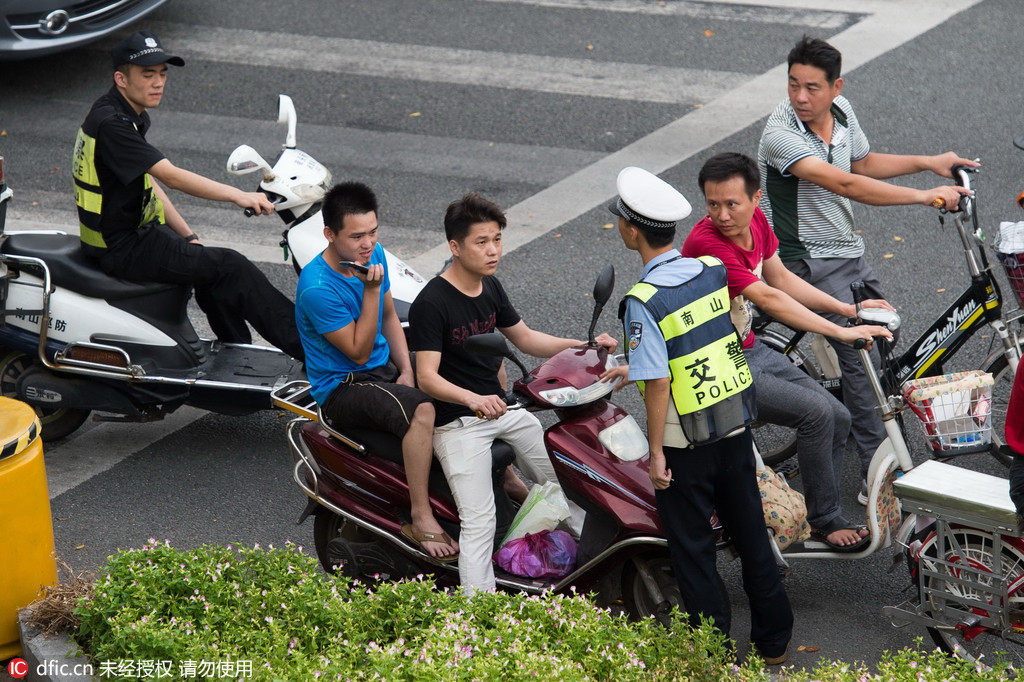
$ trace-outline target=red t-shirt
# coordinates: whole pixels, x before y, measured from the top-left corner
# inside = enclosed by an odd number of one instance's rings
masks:
[[[1018,366],[1008,406],[1005,427],[1005,437],[1007,445],[1016,453],[1024,456],[1024,362]]]
[[[742,291],[752,284],[762,280],[762,268],[764,260],[774,255],[779,247],[779,242],[760,208],[756,208],[751,221],[751,234],[753,238],[753,249],[749,251],[740,247],[719,232],[707,215],[696,224],[684,241],[681,251],[684,256],[694,258],[706,255],[711,255],[721,260],[727,269],[727,278],[729,294],[732,300],[731,319],[743,341],[743,348],[750,348],[754,343],[755,338],[751,328],[751,302],[741,295]]]

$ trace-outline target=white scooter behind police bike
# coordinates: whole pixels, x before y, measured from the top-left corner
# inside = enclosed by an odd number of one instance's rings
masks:
[[[227,171],[235,176],[261,171],[262,178],[258,188],[274,203],[276,212],[286,224],[281,243],[286,259],[290,256],[296,273],[327,247],[322,210],[322,201],[332,182],[331,172],[308,154],[296,148],[296,131],[297,115],[291,98],[280,94],[278,122],[287,125],[286,139],[281,153],[273,167],[249,145],[241,145],[234,150],[227,161]],[[424,278],[391,252],[385,249],[392,295],[399,318],[406,326],[409,306],[425,284]]]
[[[153,421],[185,404],[232,416],[272,408],[271,390],[305,375],[301,363],[278,349],[248,344],[223,343],[198,337],[186,313],[192,287],[174,284],[130,282],[106,275],[81,249],[79,236],[58,232],[6,232],[6,208],[14,193],[5,185],[0,157],[0,394],[32,404],[41,420],[43,440],[56,440],[76,431],[94,410],[103,421]]]
[[[224,414],[239,415],[273,407],[270,394],[275,388],[304,377],[302,364],[277,349],[249,344],[230,344],[199,338],[186,313],[191,288],[179,285],[129,282],[105,275],[81,250],[79,237],[57,231],[5,233],[6,208],[14,193],[5,186],[0,157],[0,395],[21,400],[33,406],[41,418],[43,440],[55,440],[73,433],[94,412],[100,421],[153,421],[186,404]],[[330,173],[311,157],[295,148],[295,110],[290,98],[281,95],[279,120],[288,125],[287,145],[273,168],[248,146],[239,147],[230,157],[228,169],[239,174],[263,170],[260,189],[268,194],[288,226],[285,236],[298,270],[326,247],[320,206],[330,183]],[[425,283],[422,277],[390,253],[387,261],[396,308],[404,322],[409,304]]]

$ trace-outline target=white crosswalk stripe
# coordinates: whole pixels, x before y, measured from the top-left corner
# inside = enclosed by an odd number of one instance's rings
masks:
[[[828,30],[841,27],[847,20],[843,13],[852,10],[842,7],[851,3],[837,3],[830,0],[799,0],[752,3],[745,0],[726,0],[715,3],[697,2],[651,2],[643,0],[483,0],[489,2],[505,4],[520,4],[554,8],[574,9],[644,15],[688,17],[705,20],[750,21],[765,24],[780,24],[805,27],[809,29]],[[868,0],[858,4],[858,12],[878,11],[878,0]],[[868,8],[872,4],[875,10]]]
[[[204,60],[388,78],[526,90],[538,92],[676,104],[706,101],[746,80],[744,74],[721,71],[664,67],[655,65],[610,63],[588,60],[414,45],[400,45],[375,41],[309,36],[233,29],[197,27],[184,24],[155,23],[154,30],[177,50]],[[248,49],[252,45],[260,45],[259,51]]]

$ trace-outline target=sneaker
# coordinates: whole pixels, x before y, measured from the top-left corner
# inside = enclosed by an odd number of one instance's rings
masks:
[[[868,488],[867,484],[866,479],[862,481],[862,487],[860,492],[858,493],[857,500],[861,505],[866,507],[868,503]]]
[[[787,661],[788,657],[788,651],[782,651],[781,655],[772,657],[767,656],[763,656],[763,659],[766,665],[771,666],[781,665]]]

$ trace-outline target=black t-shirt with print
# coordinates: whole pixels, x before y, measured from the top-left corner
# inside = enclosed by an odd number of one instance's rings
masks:
[[[435,351],[441,353],[439,375],[449,382],[478,394],[505,396],[497,376],[503,359],[466,352],[462,345],[465,339],[474,335],[488,333],[517,324],[521,319],[509,300],[499,281],[493,276],[484,277],[482,281],[483,289],[480,295],[473,297],[467,296],[442,277],[438,276],[429,281],[413,302],[409,314],[409,343],[411,351]],[[436,426],[443,425],[459,417],[473,415],[472,411],[464,405],[435,401]]]

